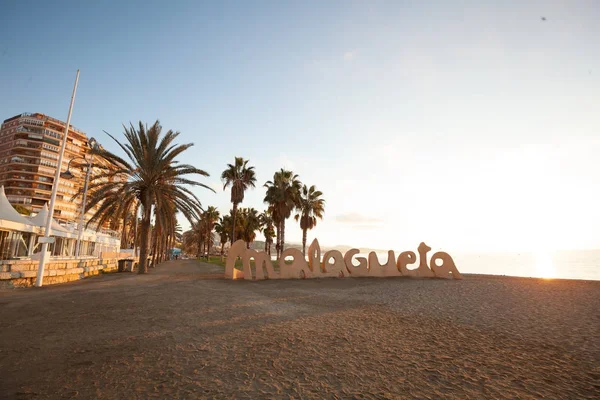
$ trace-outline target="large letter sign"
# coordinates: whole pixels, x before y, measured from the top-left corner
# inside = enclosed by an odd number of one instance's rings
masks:
[[[245,242],[241,240],[236,241],[230,248],[226,261],[225,276],[230,279],[260,280],[267,279],[299,279],[333,277],[395,277],[400,276],[430,278],[463,279],[450,255],[444,252],[438,252],[432,255],[428,266],[427,259],[427,253],[432,249],[423,242],[418,246],[419,267],[408,269],[409,265],[416,264],[417,260],[417,255],[413,251],[402,252],[396,260],[393,250],[388,252],[387,262],[381,265],[375,252],[371,252],[367,258],[354,256],[361,252],[357,249],[349,249],[345,255],[336,250],[332,250],[325,253],[321,262],[321,249],[316,238],[309,247],[308,254],[308,262],[300,250],[291,248],[283,251],[279,260],[279,271],[275,271],[269,255],[264,252],[246,248]],[[235,262],[239,257],[242,261],[243,271],[235,269]],[[254,259],[254,271],[250,261]],[[286,262],[286,258],[291,258],[291,262]],[[441,260],[441,266],[436,262]],[[358,261],[358,265],[353,264]]]

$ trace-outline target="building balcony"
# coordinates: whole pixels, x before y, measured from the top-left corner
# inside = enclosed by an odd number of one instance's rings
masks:
[[[17,204],[23,204],[27,205],[31,204],[32,200],[30,197],[24,197],[7,195],[7,199],[8,199],[10,203]]]
[[[13,149],[22,149],[26,150],[31,149],[37,149],[41,150],[42,149],[42,145],[41,144],[37,144],[37,145],[33,143],[24,142],[20,140],[17,140],[14,145]]]
[[[44,125],[44,121],[39,119],[29,118],[21,118],[19,121],[19,123],[24,124],[36,126],[42,126]]]
[[[17,128],[16,126],[16,132],[19,133],[33,134],[40,135],[43,133],[43,130],[39,129],[32,128],[21,125],[20,124]]]
[[[26,159],[21,157],[16,156],[12,156],[14,157],[10,158],[7,164],[31,165],[39,165],[39,160],[30,159]]]

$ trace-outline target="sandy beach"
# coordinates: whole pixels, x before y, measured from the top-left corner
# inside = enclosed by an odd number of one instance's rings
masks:
[[[463,281],[364,278],[249,282],[223,280],[221,268],[192,260],[164,263],[148,275],[112,274],[63,285],[0,292],[0,398],[12,399],[77,398],[228,398],[245,399],[268,398],[350,398],[379,399],[412,398],[576,399],[600,397],[600,282],[532,279],[467,275]]]

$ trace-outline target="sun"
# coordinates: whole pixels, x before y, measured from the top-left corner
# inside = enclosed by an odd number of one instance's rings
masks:
[[[537,275],[542,278],[550,279],[552,278],[556,278],[556,272],[553,261],[551,253],[547,251],[540,251],[535,254],[536,266]]]

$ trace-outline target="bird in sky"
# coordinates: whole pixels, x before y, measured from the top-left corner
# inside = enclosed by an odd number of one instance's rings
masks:
[[[543,21],[546,21],[546,18],[545,17],[541,17],[542,22]]]

